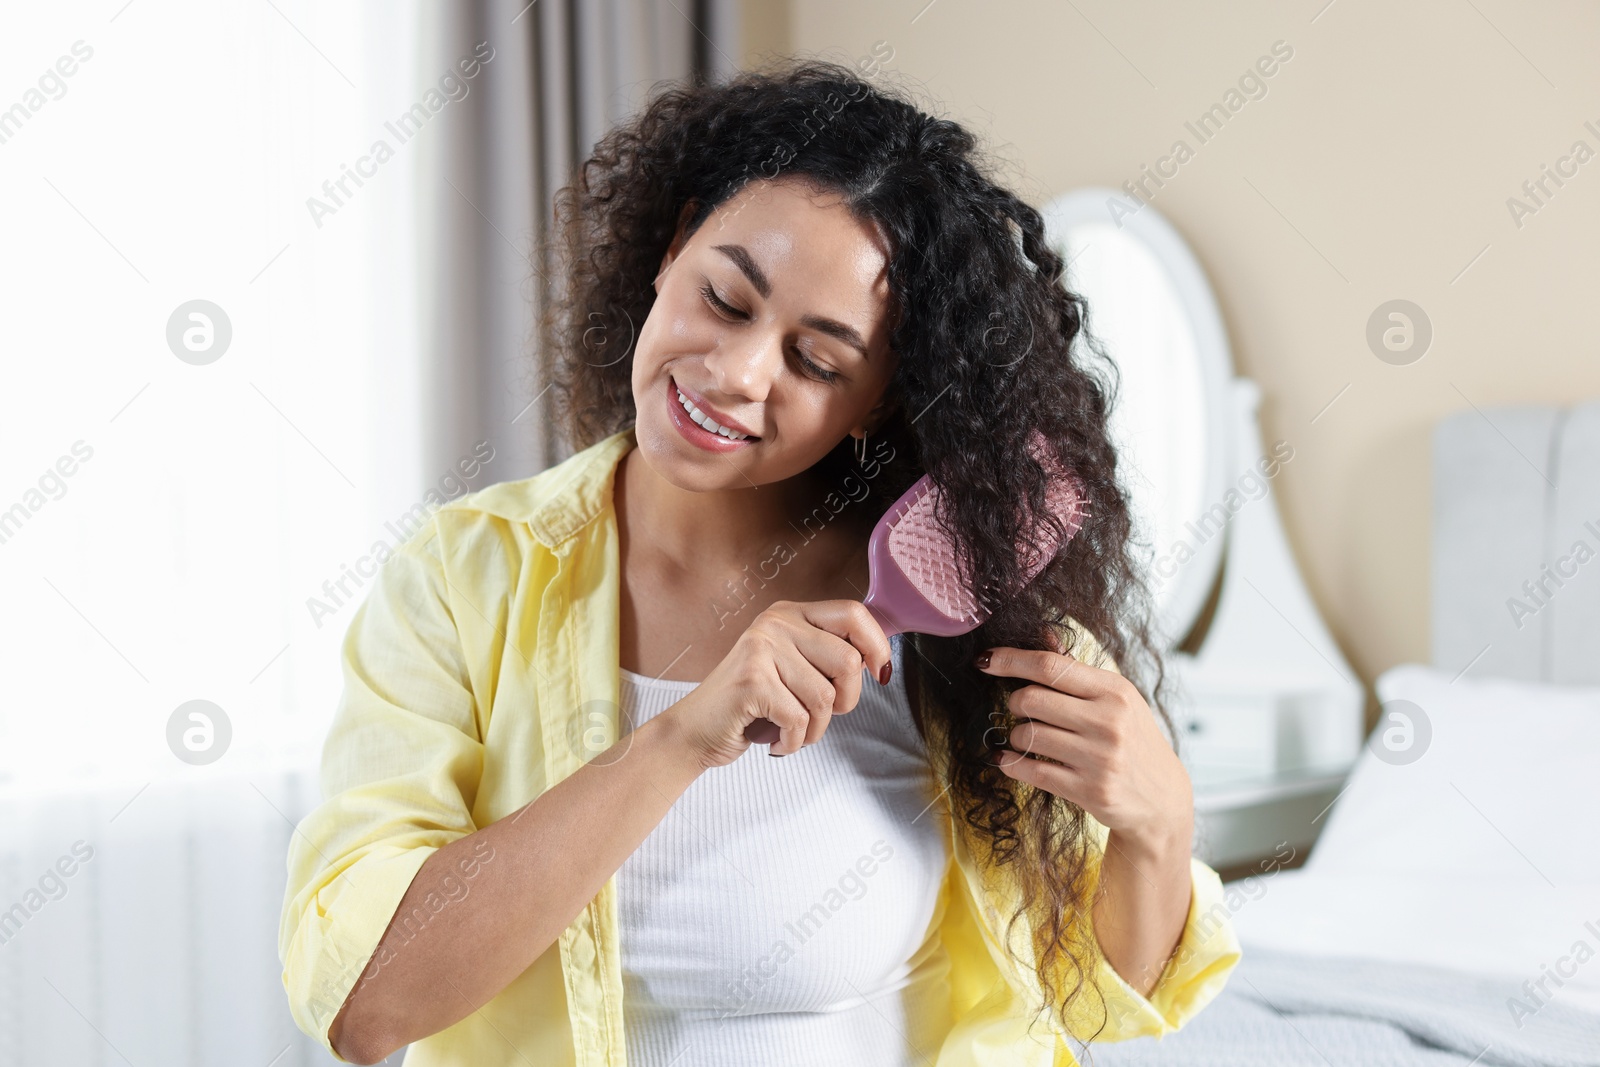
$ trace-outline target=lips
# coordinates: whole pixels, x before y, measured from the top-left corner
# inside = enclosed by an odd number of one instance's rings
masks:
[[[759,437],[749,429],[711,406],[698,394],[678,383],[671,381],[677,392],[681,392],[701,413],[722,427],[752,438]]]
[[[669,420],[685,439],[703,450],[722,453],[733,452],[753,445],[760,439],[752,436],[742,440],[734,440],[703,428],[694,422],[687,411],[678,399],[679,386],[669,377],[666,384],[665,397]],[[697,398],[684,389],[684,394],[702,413],[706,411]],[[717,415],[707,413],[707,417],[722,424]],[[729,428],[739,432],[743,429],[730,423]]]

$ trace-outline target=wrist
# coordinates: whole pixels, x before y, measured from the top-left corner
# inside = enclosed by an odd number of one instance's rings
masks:
[[[1194,827],[1192,812],[1189,817],[1156,824],[1146,824],[1136,828],[1120,828],[1109,831],[1108,842],[1115,842],[1117,849],[1133,862],[1159,864],[1174,862],[1179,858],[1186,861],[1192,853]]]
[[[685,785],[696,778],[710,766],[701,747],[690,732],[685,729],[676,704],[662,711],[640,727],[635,733],[644,733],[647,745],[658,754],[674,776],[686,778]]]

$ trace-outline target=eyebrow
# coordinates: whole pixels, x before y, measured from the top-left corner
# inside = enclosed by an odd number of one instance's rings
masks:
[[[720,244],[712,247],[726,256],[737,266],[764,299],[770,297],[772,290],[771,282],[743,245],[734,244]],[[859,351],[864,360],[869,359],[868,349],[860,333],[849,325],[830,318],[807,314],[801,318],[801,324],[833,337]]]

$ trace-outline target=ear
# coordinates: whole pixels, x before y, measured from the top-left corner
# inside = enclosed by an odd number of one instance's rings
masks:
[[[659,294],[661,280],[680,254],[686,242],[685,229],[697,206],[697,200],[691,199],[684,204],[680,213],[676,231],[672,241],[663,256],[660,268],[653,282],[653,286]]]
[[[850,435],[858,439],[873,432],[892,414],[897,406],[895,400],[888,396],[887,391],[885,396],[870,410],[861,423],[850,431]]]

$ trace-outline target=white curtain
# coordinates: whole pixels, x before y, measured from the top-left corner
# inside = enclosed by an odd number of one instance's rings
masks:
[[[727,67],[733,25],[712,6],[605,3],[319,5],[309,1],[136,0],[82,11],[75,5],[11,5],[0,21],[0,178],[8,210],[0,269],[0,366],[6,410],[0,432],[0,656],[8,688],[0,701],[0,1064],[330,1063],[288,1017],[275,944],[289,835],[319,796],[317,756],[340,693],[339,642],[369,584],[378,547],[392,548],[437,499],[537,471],[554,458],[528,348],[538,290],[529,251],[553,191],[606,125],[630,111],[655,79]],[[214,712],[205,729],[179,715],[196,700]],[[198,299],[217,309],[198,321],[182,310]]]
[[[496,456],[486,467],[487,482],[528,476],[563,457],[547,414],[548,395],[533,360],[535,317],[550,295],[551,264],[536,261],[535,249],[551,219],[553,196],[609,127],[637,111],[657,81],[724,78],[736,69],[738,26],[735,0],[479,0],[427,8],[419,77],[444,70],[485,40],[494,51],[460,110],[426,147],[419,203],[423,213],[422,338],[429,417],[423,440],[428,470],[445,470],[484,441]]]

